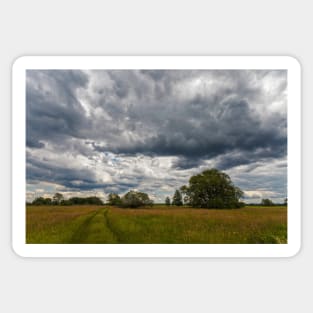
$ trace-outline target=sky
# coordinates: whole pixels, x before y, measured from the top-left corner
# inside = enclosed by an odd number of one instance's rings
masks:
[[[166,196],[172,197],[176,189],[186,184],[191,176],[210,168],[216,168],[228,174],[235,185],[244,191],[244,201],[258,203],[263,198],[269,198],[276,202],[282,202],[287,196],[287,71],[283,70],[26,70],[26,197],[28,202],[39,196],[52,197],[55,192],[60,192],[67,198],[75,196],[99,196],[105,201],[109,193],[124,194],[130,190],[146,192],[156,202],[164,202]]]

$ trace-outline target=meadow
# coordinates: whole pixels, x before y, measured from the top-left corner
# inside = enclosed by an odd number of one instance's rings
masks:
[[[287,243],[287,207],[263,207],[249,206],[239,209],[225,209],[221,210],[209,209],[200,209],[159,205],[155,205],[151,208],[129,209],[106,206],[79,205],[81,206],[26,206],[26,243],[33,244],[115,244],[121,243],[126,244],[161,244],[260,244],[282,244]]]

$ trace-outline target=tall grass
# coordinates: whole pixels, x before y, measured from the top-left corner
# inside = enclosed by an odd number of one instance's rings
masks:
[[[26,243],[70,243],[75,233],[91,215],[100,208],[96,206],[27,206],[26,211]]]
[[[287,243],[287,207],[249,207],[231,210],[214,210],[159,206],[143,209],[124,209],[112,207],[83,206],[67,207],[27,207],[27,243],[153,243],[181,243],[238,244]]]
[[[182,208],[176,209],[130,210],[114,209],[110,210],[108,216],[112,230],[116,233],[120,241],[126,243],[210,243],[214,244],[251,243],[287,243],[287,221],[286,208],[263,208],[248,208],[233,210],[215,210]]]

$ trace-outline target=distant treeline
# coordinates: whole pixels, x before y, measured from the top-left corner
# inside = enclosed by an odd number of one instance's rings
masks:
[[[267,205],[261,202],[262,203],[246,203],[247,206],[254,206],[258,207],[262,206],[266,207],[279,206],[277,207],[286,206],[288,205],[284,202],[285,203],[272,203]]]
[[[62,205],[66,206],[75,205],[102,205],[106,204],[119,206],[124,207],[137,207],[147,205],[151,206],[153,203],[147,196],[147,201],[141,201],[142,199],[137,197],[137,194],[144,194],[131,191],[126,198],[124,197],[120,198],[117,194],[110,194],[109,198],[107,203],[104,203],[100,198],[95,196],[89,197],[73,197],[69,199],[65,200],[63,197],[55,196],[53,198],[49,198],[39,197],[31,202],[27,202],[27,205]],[[267,207],[272,206],[287,206],[287,199],[285,199],[284,203],[274,203],[268,199],[262,199],[261,203],[242,203],[242,206],[246,205],[253,206],[263,206]],[[184,205],[182,201],[177,204],[174,200],[171,204],[168,196],[165,202],[166,205],[174,205],[179,206]],[[129,197],[130,193],[133,197],[131,198]],[[163,203],[156,203],[161,205],[165,204]],[[175,194],[177,197],[177,192]]]
[[[69,199],[61,199],[59,200],[54,197],[52,199],[50,198],[39,197],[35,199],[35,200],[27,204],[38,205],[104,205],[103,201],[99,198],[95,196],[91,196],[93,197],[88,197],[84,198],[80,197],[73,197]]]
[[[172,198],[166,196],[165,203],[168,206],[184,206],[199,208],[203,208],[224,209],[229,208],[231,209],[244,207],[247,204],[239,200],[244,197],[244,192],[239,188],[234,185],[228,175],[215,169],[208,169],[199,174],[192,176],[189,180],[189,185],[185,185],[176,190]],[[140,191],[130,190],[125,195],[121,196],[115,193],[109,193],[107,204],[125,208],[135,208],[139,207],[152,206],[153,202],[150,198],[148,194]],[[35,199],[31,204],[34,205],[103,205],[104,203],[101,199],[95,196],[83,198],[79,197],[73,197],[67,200],[60,193],[56,193],[52,198],[46,198],[40,197]],[[287,206],[287,197],[282,204],[275,204],[271,199],[262,199],[260,203],[248,205],[262,206],[266,207],[282,205]]]

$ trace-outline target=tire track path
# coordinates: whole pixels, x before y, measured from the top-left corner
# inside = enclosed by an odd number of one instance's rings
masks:
[[[86,218],[86,219],[77,230],[73,235],[71,239],[71,243],[84,244],[99,244],[114,243],[118,243],[118,239],[116,235],[109,225],[107,216],[108,212],[108,208],[101,208]]]

